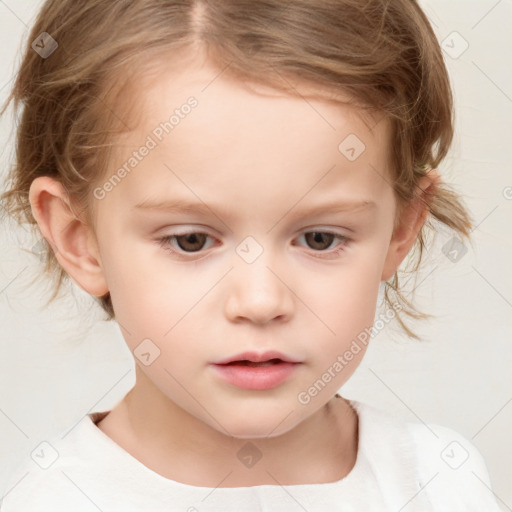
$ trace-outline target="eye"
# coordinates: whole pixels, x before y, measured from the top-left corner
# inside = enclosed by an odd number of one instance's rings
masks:
[[[172,253],[178,252],[174,248],[175,246],[171,243],[175,240],[178,245],[178,249],[183,251],[186,253],[194,253],[203,248],[205,238],[210,238],[207,234],[198,232],[188,232],[190,233],[168,235],[158,239],[160,243],[164,248]]]
[[[327,253],[325,254],[313,254],[313,256],[320,258],[331,258],[336,256],[343,252],[350,240],[348,237],[329,231],[310,231],[303,234],[303,235],[308,244],[313,248],[318,250],[314,252]],[[331,245],[334,239],[339,239],[341,242],[335,250],[326,252],[326,249]]]
[[[331,258],[336,256],[342,252],[350,241],[350,239],[342,235],[328,231],[310,231],[302,234],[299,238],[304,237],[308,244],[318,253],[327,253],[325,254],[313,254],[313,256],[320,258]],[[198,232],[188,232],[188,233],[168,235],[157,239],[160,245],[168,252],[179,255],[187,254],[194,254],[200,252],[204,247],[206,239],[211,238],[207,233]],[[325,250],[332,244],[335,239],[339,239],[341,241],[338,248],[333,251]]]

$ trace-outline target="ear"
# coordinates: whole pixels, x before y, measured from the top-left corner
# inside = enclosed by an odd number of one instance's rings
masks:
[[[44,176],[35,179],[30,186],[29,199],[33,215],[43,236],[51,246],[59,263],[75,282],[87,292],[95,296],[102,296],[108,292],[108,287],[104,277],[97,242],[90,228],[73,213],[66,190],[61,183],[50,177]]]
[[[440,177],[436,169],[431,169],[425,176],[420,179],[417,188],[415,197],[403,210],[399,224],[396,228],[392,236],[386,257],[381,278],[381,281],[387,281],[392,277],[414,244],[428,214],[430,210],[427,199],[428,196],[433,194],[440,181]]]

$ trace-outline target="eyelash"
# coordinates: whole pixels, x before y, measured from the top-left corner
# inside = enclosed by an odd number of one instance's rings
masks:
[[[179,237],[183,237],[194,234],[203,234],[210,238],[214,238],[206,233],[195,231],[191,231],[182,233],[169,235],[156,239],[165,251],[183,258],[188,260],[188,256],[184,256],[186,253],[191,255],[200,253],[202,251],[190,252],[179,252],[182,250],[176,250],[170,246],[172,241]],[[350,238],[328,230],[323,231],[317,230],[303,232],[301,236],[310,233],[318,233],[332,235],[342,241],[339,248],[329,251],[314,251],[321,254],[311,254],[315,257],[322,259],[329,259],[334,258],[344,251],[346,247],[351,240]],[[327,253],[328,256],[323,255]]]

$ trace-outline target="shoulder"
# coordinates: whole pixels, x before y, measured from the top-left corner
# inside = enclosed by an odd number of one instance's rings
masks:
[[[460,469],[466,472],[469,470],[474,472],[483,478],[487,479],[487,471],[483,457],[476,447],[464,436],[451,428],[434,423],[426,423],[406,421],[405,425],[413,440],[417,453],[422,462],[422,469],[441,473],[455,474]]]
[[[93,453],[95,449],[89,441],[87,430],[90,420],[86,418],[68,437],[63,433],[56,434],[46,441],[42,442],[18,462],[5,485],[0,503],[0,512],[19,512],[23,511],[38,512],[69,512],[71,506],[73,511],[82,512],[94,510],[94,506],[86,492],[82,488],[83,476],[90,474],[91,467],[83,453]]]
[[[419,422],[406,422],[407,428],[414,442],[418,464],[418,471],[424,487],[428,485],[430,494],[437,497],[441,505],[445,502],[458,506],[466,505],[473,510],[491,511],[499,510],[492,488],[488,471],[484,460],[478,449],[465,437],[453,429],[433,423],[423,424]]]
[[[367,432],[371,432],[374,441],[370,448],[378,446],[378,439],[385,440],[394,446],[381,453],[393,460],[389,467],[408,467],[410,472],[414,473],[417,480],[418,494],[423,494],[422,499],[437,512],[448,511],[496,512],[500,511],[493,493],[487,468],[481,453],[468,439],[451,428],[433,423],[400,419],[386,412],[367,404],[355,402],[356,409],[362,422],[366,422]]]
[[[45,512],[50,510],[54,512],[64,512],[69,509],[70,504],[74,504],[72,509],[80,512],[90,511],[91,502],[87,504],[84,496],[79,496],[79,491],[74,484],[67,476],[66,472],[60,470],[58,466],[45,470],[37,467],[30,457],[21,462],[9,479],[3,492],[3,496],[0,502],[0,512],[19,512],[23,511],[38,512]]]

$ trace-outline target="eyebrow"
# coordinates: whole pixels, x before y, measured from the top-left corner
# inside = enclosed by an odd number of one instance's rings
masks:
[[[298,208],[293,211],[296,205],[289,209],[286,215],[291,212],[292,217],[301,216],[313,216],[328,213],[346,212],[350,213],[371,211],[375,211],[377,204],[371,200],[361,199],[363,200],[339,200],[321,204],[310,206],[306,208]],[[197,213],[207,215],[219,211],[225,213],[221,207],[213,206],[210,208],[206,203],[177,199],[173,200],[167,199],[162,200],[154,199],[147,199],[136,204],[133,209],[142,210],[160,210],[169,213]]]

